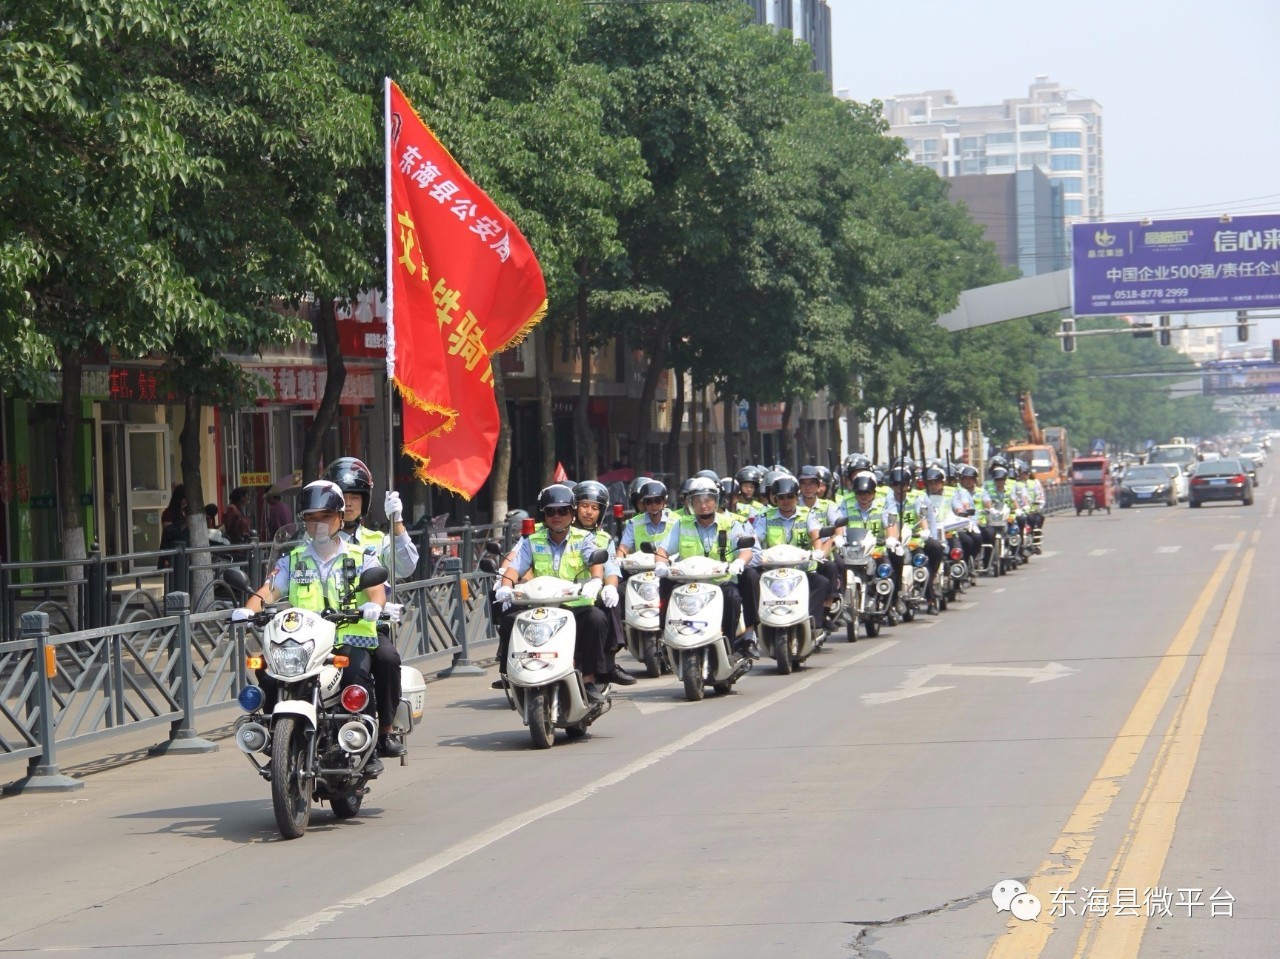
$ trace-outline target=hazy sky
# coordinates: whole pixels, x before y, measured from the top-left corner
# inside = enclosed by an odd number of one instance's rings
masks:
[[[1221,212],[1280,212],[1280,3],[1275,0],[1166,0],[1158,2],[1082,0],[1058,5],[1034,0],[828,0],[832,10],[834,85],[862,101],[934,89],[952,89],[961,105],[993,103],[1024,95],[1038,74],[1097,100],[1104,109],[1105,215],[1111,219],[1208,215]]]

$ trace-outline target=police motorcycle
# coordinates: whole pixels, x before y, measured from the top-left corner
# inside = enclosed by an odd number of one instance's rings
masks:
[[[694,555],[669,563],[669,578],[677,584],[670,596],[662,640],[677,675],[682,680],[687,701],[701,701],[705,695],[705,685],[711,685],[716,694],[727,694],[736,682],[751,669],[753,662],[749,657],[735,655],[732,650],[733,637],[723,635],[722,624],[724,596],[715,581],[729,575],[730,562]],[[750,549],[755,543],[754,537],[742,537],[736,544],[736,550]],[[719,532],[719,545],[722,555],[727,546],[727,531]]]
[[[624,637],[628,651],[636,660],[643,663],[650,678],[656,678],[672,670],[661,637],[659,580],[654,572],[655,563],[654,546],[650,543],[642,543],[639,551],[628,554],[619,561],[621,570],[626,576],[624,596],[623,627]]]
[[[912,622],[915,618],[917,610],[927,605],[926,593],[929,583],[928,558],[921,548],[921,540],[917,531],[907,524],[901,531],[901,539],[903,551],[902,580],[898,593],[898,601],[901,612],[901,617],[904,622]]]
[[[823,624],[814,622],[810,612],[810,585],[807,572],[815,554],[809,549],[785,543],[769,547],[762,551],[758,610],[760,642],[767,655],[774,656],[779,674],[787,675],[803,664],[808,657],[823,647],[828,636]],[[836,532],[837,526],[822,528],[819,534],[821,538],[830,538]],[[848,521],[842,518],[838,525],[842,526]]]
[[[585,736],[589,726],[612,707],[608,694],[598,703],[588,697],[582,674],[575,664],[576,622],[571,611],[561,608],[567,603],[581,597],[582,583],[571,582],[548,574],[517,583],[512,588],[511,604],[522,608],[515,618],[508,652],[505,690],[509,703],[529,729],[534,748],[545,749],[554,745],[556,728],[564,729],[571,740]],[[591,565],[603,564],[608,558],[606,550],[596,550],[591,557]],[[484,572],[496,572],[496,564],[487,556],[479,565]]]
[[[854,530],[847,534],[848,540],[840,550],[847,570],[846,600],[846,639],[852,643],[857,639],[857,628],[860,623],[868,639],[876,637],[893,608],[895,587],[892,567],[884,557],[884,548],[878,547],[875,535],[869,530]]]
[[[966,517],[957,517],[942,523],[941,528],[947,543],[944,559],[939,568],[939,583],[935,588],[940,604],[954,602],[961,592],[967,591],[973,570],[960,545],[954,538],[954,534],[971,527],[971,520]]]
[[[355,594],[386,582],[388,570],[376,566],[365,570],[344,592],[337,608],[317,612],[289,606],[265,610],[247,621],[262,629],[262,653],[246,658],[249,670],[263,669],[279,685],[277,702],[269,715],[263,713],[264,691],[257,685],[244,685],[236,699],[247,714],[235,722],[235,743],[271,787],[273,811],[281,835],[288,840],[302,837],[308,828],[313,802],[328,802],[338,819],[357,817],[368,788],[378,736],[377,717],[366,710],[373,693],[361,685],[342,686],[342,674],[350,659],[335,647],[337,627],[360,620],[360,610],[350,608]],[[391,732],[406,738],[423,715],[426,687],[422,674],[410,666],[401,666],[402,693]],[[283,526],[274,539],[270,566],[304,540],[302,526]],[[223,578],[232,589],[246,594],[252,590],[244,573],[236,567],[224,571]]]
[[[983,560],[982,571],[994,577],[1002,576],[1012,568],[1012,559],[1006,542],[1010,517],[1008,505],[1003,504],[997,505],[993,504],[989,509],[987,526],[992,531],[992,544],[984,543],[982,549]]]

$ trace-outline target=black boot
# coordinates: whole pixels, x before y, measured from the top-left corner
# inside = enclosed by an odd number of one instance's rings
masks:
[[[398,735],[384,733],[379,736],[377,748],[378,755],[382,757],[397,758],[407,753],[407,748]]]

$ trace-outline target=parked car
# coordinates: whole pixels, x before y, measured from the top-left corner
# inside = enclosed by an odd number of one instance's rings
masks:
[[[1126,471],[1120,485],[1119,498],[1121,508],[1128,508],[1135,505],[1157,503],[1168,506],[1175,506],[1178,501],[1177,489],[1170,471],[1181,472],[1176,464],[1131,465]]]
[[[1254,503],[1253,484],[1248,469],[1248,464],[1235,459],[1220,459],[1216,461],[1197,464],[1191,477],[1188,502],[1190,507],[1197,508],[1207,501],[1239,499],[1243,505],[1249,506]]]

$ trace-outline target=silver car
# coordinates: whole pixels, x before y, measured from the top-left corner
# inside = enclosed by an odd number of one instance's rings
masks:
[[[1176,464],[1170,463],[1161,464],[1168,470],[1174,485],[1177,501],[1182,502],[1187,501],[1189,492],[1189,481],[1187,476]]]

